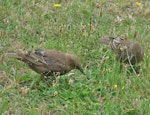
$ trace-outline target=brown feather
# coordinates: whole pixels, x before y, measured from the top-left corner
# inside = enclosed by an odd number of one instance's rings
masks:
[[[84,73],[82,68],[80,62],[75,55],[69,54],[54,50],[36,50],[34,51],[30,51],[27,53],[18,52],[16,53],[6,53],[6,57],[13,57],[26,63],[31,69],[40,74],[44,76],[53,76],[57,74],[55,73],[59,73],[59,75],[62,75],[68,72],[73,69],[77,69]]]
[[[128,40],[120,38],[106,37],[108,38],[104,38],[100,39],[100,43],[103,43],[108,45],[109,43],[111,47],[114,52],[115,52],[117,60],[121,62],[128,63],[129,63],[129,60],[133,66],[134,65],[142,61],[143,61],[144,55],[144,51],[141,45],[137,42],[132,40]]]

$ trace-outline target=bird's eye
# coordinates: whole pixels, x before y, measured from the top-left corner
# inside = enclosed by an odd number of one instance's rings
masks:
[[[114,40],[116,38],[114,37],[109,37],[109,39]]]

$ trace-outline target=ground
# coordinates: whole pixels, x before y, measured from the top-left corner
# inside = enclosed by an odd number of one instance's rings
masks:
[[[149,47],[150,39],[150,10],[149,8],[150,4],[149,0],[142,1],[130,0],[69,0],[55,0],[51,1],[45,0],[1,0],[0,3],[0,113],[4,115],[12,114],[47,115],[89,115],[93,114],[114,115],[118,115],[122,114],[129,115],[139,115],[148,114],[150,111],[150,70],[150,64],[149,60],[150,52],[150,45]],[[86,75],[81,74],[78,70],[73,70],[57,79],[55,83],[54,82],[50,88],[40,80],[40,75],[31,70],[23,63],[15,59],[10,59],[6,58],[3,60],[2,56],[7,52],[15,52],[19,49],[26,51],[37,49],[54,49],[73,54],[77,56],[81,62]],[[141,68],[141,72],[138,76],[133,72],[129,73],[129,68],[126,64],[121,72],[119,68],[120,63],[115,60],[115,56],[109,46],[102,45],[98,42],[100,38],[108,36],[119,37],[123,37],[127,39],[132,39],[139,42],[142,46],[145,52],[144,61],[140,64]]]

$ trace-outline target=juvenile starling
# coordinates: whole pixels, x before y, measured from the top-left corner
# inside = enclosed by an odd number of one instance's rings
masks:
[[[144,55],[144,51],[142,47],[138,42],[131,40],[120,38],[106,37],[108,38],[104,38],[100,39],[100,43],[103,43],[111,46],[112,50],[114,51],[116,55],[116,59],[121,62],[126,63],[128,63],[134,66],[135,65],[141,62],[142,60],[143,62]]]
[[[64,53],[60,51],[52,50],[36,50],[34,51],[30,51],[27,53],[20,52],[14,53],[6,53],[6,57],[12,57],[22,61],[26,63],[31,69],[40,74],[41,74],[41,78],[43,78],[45,76],[57,76],[66,74],[68,72],[73,69],[77,69],[79,70],[84,74],[83,70],[81,66],[80,62],[76,56],[72,54]],[[45,83],[44,79],[42,79]],[[47,85],[49,85],[48,83]]]

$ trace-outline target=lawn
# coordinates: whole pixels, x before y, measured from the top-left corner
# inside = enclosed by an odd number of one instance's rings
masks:
[[[141,1],[138,4],[136,0],[1,0],[0,3],[0,115],[12,115],[10,114],[20,115],[96,115],[100,114],[105,115],[148,115],[150,112],[150,46],[150,0]],[[6,58],[2,61],[2,55],[7,52],[16,52],[19,48],[25,51],[29,51],[35,49],[54,49],[73,54],[77,56],[81,62],[86,75],[81,74],[78,70],[73,70],[57,79],[57,82],[53,84],[49,87],[40,80],[40,75],[29,69],[27,65],[15,59]],[[142,46],[145,52],[144,61],[139,65],[141,66],[140,75],[136,75],[132,72],[128,72],[128,65],[124,65],[123,71],[119,72],[120,63],[115,60],[115,56],[109,47],[99,43],[99,39],[106,36],[121,37],[138,41]]]

